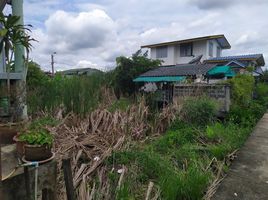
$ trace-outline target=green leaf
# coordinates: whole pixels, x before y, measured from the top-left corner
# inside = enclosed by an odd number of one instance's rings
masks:
[[[5,37],[8,31],[7,29],[1,29],[0,32],[0,37]]]

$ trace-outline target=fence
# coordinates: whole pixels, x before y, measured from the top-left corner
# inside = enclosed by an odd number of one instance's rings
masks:
[[[231,101],[230,100],[230,87],[229,85],[225,85],[211,84],[210,85],[206,84],[177,84],[179,85],[174,85],[173,92],[173,99],[190,96],[199,96],[206,95],[218,101],[220,105],[220,111],[223,112],[228,112],[229,110]]]

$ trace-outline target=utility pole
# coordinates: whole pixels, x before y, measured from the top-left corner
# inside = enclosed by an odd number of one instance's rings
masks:
[[[54,71],[54,62],[55,64],[54,60],[54,56],[56,53],[57,52],[53,52],[51,55],[51,64],[52,72],[52,76],[53,78],[55,74]]]
[[[25,55],[25,49],[23,45],[21,44],[16,44],[15,47],[14,56],[14,60],[15,72],[18,73],[22,73],[24,77],[20,80],[16,82],[16,87],[19,92],[20,90],[20,93],[17,98],[16,100],[18,103],[18,108],[17,106],[18,114],[16,114],[18,118],[18,119],[25,120],[28,118],[27,112],[26,97],[26,78],[27,72],[24,59]],[[11,2],[10,0],[12,7],[12,15],[17,16],[19,16],[19,20],[18,20],[16,25],[20,25],[20,26],[24,25],[23,12],[23,0],[12,0]]]

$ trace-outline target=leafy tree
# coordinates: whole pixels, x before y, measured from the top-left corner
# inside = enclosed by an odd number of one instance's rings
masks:
[[[49,79],[49,77],[41,70],[40,65],[32,61],[31,60],[28,64],[27,81],[27,85],[28,89],[35,89],[36,87],[44,85]]]
[[[154,60],[147,58],[148,54],[147,52],[143,53],[141,52],[143,51],[139,50],[138,51],[128,58],[123,56],[117,58],[116,60],[117,66],[113,72],[113,79],[112,84],[114,87],[117,97],[120,97],[120,94],[126,95],[130,95],[134,93],[135,91],[135,84],[133,81],[134,78],[147,71],[157,67],[160,66],[161,62],[160,60]]]

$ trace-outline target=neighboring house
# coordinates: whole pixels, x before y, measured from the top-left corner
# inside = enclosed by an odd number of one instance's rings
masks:
[[[218,66],[215,64],[182,64],[178,65],[168,66],[163,66],[146,72],[141,75],[132,81],[137,82],[145,82],[145,85],[140,89],[146,92],[151,92],[148,90],[144,90],[148,88],[153,88],[152,92],[157,91],[158,94],[156,99],[161,105],[170,103],[176,98],[186,96],[199,95],[205,93],[211,97],[216,99],[220,101],[221,106],[220,110],[226,113],[229,109],[230,103],[230,98],[229,87],[222,85],[212,85],[206,84],[210,80],[209,77],[213,77],[218,76],[227,78],[231,77],[235,74],[231,69],[231,67],[225,66]],[[193,82],[198,82],[203,84],[179,84],[182,83],[191,83]]]
[[[209,96],[214,97],[224,103],[223,104],[224,111],[228,111],[230,103],[229,104],[230,97],[229,86],[225,85],[215,84],[222,80],[234,77],[236,74],[249,73],[248,69],[252,67],[254,76],[260,76],[263,72],[261,67],[265,65],[264,59],[262,54],[241,55],[235,56],[222,56],[222,50],[231,48],[231,46],[224,35],[213,35],[209,36],[188,39],[162,43],[147,45],[140,47],[143,48],[149,48],[150,50],[151,59],[158,59],[163,61],[162,66],[144,73],[132,81],[137,82],[144,82],[145,84],[142,89],[147,92],[147,85],[150,84],[149,88],[153,88],[154,92],[156,90],[161,93],[161,102],[167,103],[172,101],[174,97],[184,96],[187,92],[187,95],[194,95],[202,88],[201,93],[207,93]],[[191,84],[193,83],[201,83],[199,84]]]
[[[253,75],[256,76],[263,74],[263,71],[261,67],[263,67],[265,64],[264,58],[262,54],[252,54],[248,55],[239,55],[233,56],[217,57],[208,59],[203,62],[212,64],[223,65],[231,66],[237,74],[238,73],[243,73],[245,72],[247,67],[253,67],[254,70]]]
[[[71,69],[59,72],[63,75],[68,77],[69,76],[77,76],[77,75],[79,76],[84,75],[88,76],[94,74],[92,73],[101,72],[100,70],[91,68],[79,68],[75,69]]]
[[[209,36],[193,38],[169,42],[145,45],[140,48],[149,48],[150,50],[151,59],[158,59],[163,61],[163,66],[167,65],[171,65],[182,64],[188,63],[195,58],[202,56],[201,61],[209,59],[215,57],[220,57],[222,54],[222,50],[231,48],[231,46],[227,40],[224,35],[213,35]]]

